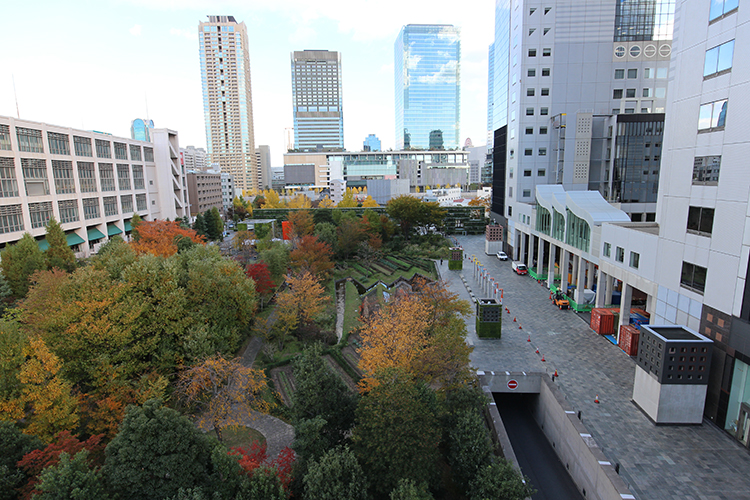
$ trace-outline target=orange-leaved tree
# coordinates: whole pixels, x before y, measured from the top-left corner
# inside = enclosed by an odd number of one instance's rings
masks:
[[[288,215],[288,220],[291,225],[292,236],[298,238],[313,234],[315,227],[315,225],[312,214],[310,210],[296,210],[294,211],[290,211]]]
[[[140,254],[148,253],[160,256],[168,257],[178,252],[178,243],[181,239],[186,238],[194,243],[201,244],[205,243],[205,238],[197,234],[194,230],[181,228],[176,221],[169,221],[158,220],[154,221],[142,221],[132,231],[137,235],[132,244],[135,251]]]
[[[218,354],[207,358],[180,373],[176,387],[177,394],[187,406],[196,410],[195,418],[199,427],[204,430],[215,429],[218,438],[222,441],[222,428],[242,425],[245,417],[255,410],[266,414],[270,409],[270,404],[261,396],[267,386],[264,370],[243,366],[239,359],[229,360]]]
[[[269,331],[267,340],[277,342],[279,350],[283,350],[284,344],[290,334],[300,326],[304,326],[314,321],[315,318],[323,312],[330,298],[325,294],[325,290],[315,275],[303,270],[299,275],[286,275],[287,288],[277,295],[276,302],[277,319],[273,328]]]
[[[333,254],[329,245],[323,241],[319,241],[316,236],[309,235],[302,237],[295,250],[290,253],[290,262],[293,269],[300,271],[307,271],[316,276],[323,276],[334,267],[332,260]]]

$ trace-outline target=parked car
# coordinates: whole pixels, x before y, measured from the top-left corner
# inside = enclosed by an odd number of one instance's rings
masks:
[[[502,261],[507,261],[508,259],[507,253],[500,251],[498,252],[497,253],[497,258]]]
[[[528,274],[528,270],[526,266],[526,265],[519,261],[515,261],[512,263],[512,267],[513,271],[520,275],[524,275]]]

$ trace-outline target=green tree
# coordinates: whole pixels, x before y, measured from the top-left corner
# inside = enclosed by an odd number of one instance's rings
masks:
[[[328,244],[334,252],[337,252],[337,244],[338,240],[337,235],[336,225],[331,222],[322,222],[316,224],[314,234],[319,240],[324,242]]]
[[[120,279],[124,270],[136,261],[136,254],[131,245],[127,244],[121,237],[115,236],[99,249],[98,254],[89,260],[93,263],[95,268],[106,270],[112,279],[116,280]]]
[[[414,481],[410,479],[401,479],[396,488],[390,493],[390,500],[432,500],[434,498],[430,492],[426,483],[420,483],[419,485]]]
[[[454,478],[464,491],[468,489],[469,484],[475,479],[480,468],[491,463],[493,449],[484,420],[477,411],[471,409],[458,416],[455,426],[448,430],[448,450],[447,457],[453,473]]]
[[[329,223],[335,225],[333,219],[332,214],[332,210],[329,208],[319,208],[314,210],[313,216],[313,220],[316,226],[322,223]]]
[[[402,478],[412,479],[418,483],[426,482],[434,486],[438,476],[439,445],[441,433],[437,416],[437,405],[434,392],[421,383],[416,383],[403,373],[396,370],[386,370],[379,373],[380,383],[361,398],[356,413],[357,421],[352,438],[355,452],[363,469],[367,472],[373,492],[377,497],[386,497],[397,485]]]
[[[307,473],[304,477],[304,498],[312,500],[364,500],[368,499],[367,490],[367,481],[354,453],[347,447],[331,449],[319,459],[310,463]]]
[[[68,453],[62,451],[58,464],[47,468],[39,475],[40,481],[36,488],[41,492],[33,497],[38,500],[104,500],[109,498],[105,490],[100,470],[96,468],[91,468],[88,462],[88,450],[82,449],[72,459]]]
[[[337,247],[340,255],[346,259],[356,252],[358,244],[366,238],[363,226],[359,218],[342,217],[337,230]]]
[[[104,473],[111,492],[133,500],[171,497],[177,494],[179,489],[208,486],[210,474],[212,446],[209,438],[198,430],[188,419],[172,409],[163,406],[160,400],[150,400],[141,407],[133,406],[128,408],[118,433],[105,450],[106,455]]]
[[[445,209],[441,208],[437,202],[424,202],[419,199],[409,195],[403,195],[389,200],[386,207],[388,214],[400,224],[403,235],[408,238],[411,236],[413,229],[432,225],[441,226],[445,215]]]
[[[213,225],[212,227],[207,227],[208,231],[216,237],[213,240],[223,241],[224,223],[218,208],[214,206],[207,212],[211,212],[211,218]]]
[[[139,214],[135,213],[132,218],[131,221],[131,233],[133,237],[136,241],[140,239],[140,236],[136,230],[136,229],[142,221],[141,216],[140,218]]]
[[[204,212],[203,217],[205,222],[206,230],[206,235],[209,240],[216,241],[220,239],[222,235],[222,231],[217,229],[217,217],[220,222],[221,220],[217,210],[215,213],[213,210],[209,209]]]
[[[47,269],[57,268],[71,273],[75,268],[75,256],[67,243],[66,235],[54,217],[50,219],[47,225],[46,239],[50,247],[44,253]]]
[[[208,237],[208,231],[205,219],[203,213],[198,213],[195,220],[193,224],[193,230],[195,230],[198,235],[204,236]]]
[[[29,233],[25,233],[19,242],[8,246],[2,253],[0,267],[13,293],[14,298],[22,298],[28,293],[29,285],[29,279],[33,273],[46,267],[44,256],[36,241]]]
[[[23,434],[17,426],[10,422],[0,421],[0,500],[14,500],[19,497],[16,489],[29,479],[26,475],[16,464],[28,453],[43,447],[42,442],[35,436]],[[0,352],[0,361],[4,353]]]
[[[274,468],[266,465],[262,465],[254,471],[252,476],[247,484],[247,486],[243,487],[238,497],[242,500],[286,500],[288,496],[283,487],[276,471]]]
[[[267,241],[263,241],[258,244],[259,259],[267,264],[272,277],[276,280],[286,273],[288,265],[290,259],[289,254],[290,252],[288,246],[280,242]]]
[[[468,493],[469,500],[522,500],[533,495],[535,491],[530,484],[529,479],[516,470],[508,460],[501,458],[495,463],[483,466],[479,471],[475,479],[471,482]]]

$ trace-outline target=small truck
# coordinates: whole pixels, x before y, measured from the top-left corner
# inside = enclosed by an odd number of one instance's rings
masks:
[[[528,274],[528,270],[526,266],[526,265],[519,261],[513,261],[512,264],[512,269],[516,274],[520,275],[524,275]]]

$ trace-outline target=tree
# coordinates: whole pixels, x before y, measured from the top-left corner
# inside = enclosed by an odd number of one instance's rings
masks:
[[[193,224],[193,229],[199,236],[207,237],[208,231],[205,219],[203,213],[198,213]]]
[[[150,400],[142,406],[128,407],[119,432],[105,450],[106,457],[103,471],[111,492],[133,500],[147,500],[155,498],[168,498],[177,494],[180,488],[193,488],[199,486],[208,486],[213,471],[211,457],[213,446],[208,436],[199,431],[188,419],[172,409],[164,407],[159,400]]]
[[[415,481],[408,479],[401,479],[396,488],[390,493],[390,500],[432,500],[434,498],[430,492],[426,483],[422,483],[418,485]]]
[[[470,409],[463,412],[457,418],[456,425],[448,430],[448,451],[447,456],[454,478],[463,491],[467,491],[469,485],[475,478],[482,467],[491,463],[491,459],[493,455],[493,449],[483,417],[474,409]]]
[[[29,479],[22,469],[18,468],[17,463],[29,452],[42,448],[42,443],[36,436],[24,435],[14,423],[0,421],[0,500],[14,500],[18,497],[16,489]]]
[[[318,240],[328,244],[332,251],[336,252],[337,236],[337,232],[336,225],[331,222],[321,222],[316,224],[314,234],[318,239]]]
[[[53,216],[49,221],[47,225],[46,238],[49,247],[44,254],[47,269],[57,268],[71,273],[75,267],[75,255],[68,245],[65,234]]]
[[[328,244],[319,240],[316,236],[309,235],[302,237],[295,250],[290,253],[290,263],[292,268],[297,271],[307,271],[316,276],[321,277],[325,276],[334,266],[332,260],[333,254]]]
[[[403,195],[389,200],[386,208],[388,213],[391,217],[399,222],[403,235],[409,238],[413,229],[431,225],[441,225],[445,216],[445,209],[441,208],[437,202],[424,202],[419,199],[409,195]]]
[[[351,188],[347,188],[343,196],[341,201],[337,204],[337,208],[350,208],[357,207],[357,203],[353,195]]]
[[[264,371],[243,366],[239,359],[228,360],[219,354],[205,359],[194,366],[180,373],[176,387],[177,394],[188,407],[197,409],[199,413],[195,415],[198,427],[205,430],[215,429],[218,438],[222,441],[222,431],[223,427],[240,425],[243,417],[253,411],[269,412],[269,404],[262,398],[262,392],[267,386]]]
[[[28,233],[24,233],[23,237],[17,243],[7,246],[2,252],[2,256],[0,262],[0,267],[5,278],[13,293],[14,298],[22,298],[27,294],[29,287],[29,279],[33,273],[46,267],[44,256],[39,247],[35,239]]]
[[[312,500],[367,500],[367,481],[354,453],[347,447],[331,449],[318,460],[314,460],[309,464],[307,472],[303,479],[304,483],[305,498]]]
[[[132,244],[135,251],[139,254],[148,253],[161,256],[169,256],[177,253],[178,247],[175,241],[176,237],[186,237],[195,243],[202,244],[205,240],[193,230],[188,230],[180,228],[178,222],[172,222],[156,220],[157,221],[143,221],[132,231],[138,234],[138,238]]]
[[[325,293],[325,289],[320,283],[318,278],[307,271],[303,271],[296,275],[287,275],[286,280],[288,285],[287,289],[278,296],[277,301],[277,309],[281,312],[287,310],[292,312],[292,313],[302,325],[310,323],[324,310],[327,303],[330,299]]]
[[[328,195],[327,195],[320,201],[319,206],[319,208],[331,208],[335,207],[335,205]]]
[[[133,237],[134,241],[139,239],[139,237],[136,231],[135,231],[137,227],[141,224],[142,220],[142,218],[138,215],[140,214],[135,213],[132,218],[131,221],[131,233]]]
[[[248,500],[286,500],[288,496],[282,485],[274,468],[265,465],[258,468],[252,476],[245,491],[242,492],[242,498]]]
[[[438,448],[441,432],[437,418],[437,405],[434,392],[423,384],[414,382],[409,376],[397,370],[385,370],[379,373],[380,380],[376,387],[360,400],[356,413],[357,421],[352,437],[355,452],[363,469],[369,475],[371,487],[376,496],[385,497],[394,489],[402,478],[412,479],[418,483],[434,484],[438,475],[437,467],[439,456]]]
[[[291,229],[293,238],[300,238],[305,236],[312,235],[315,228],[315,225],[312,214],[309,210],[297,210],[293,211],[290,211],[288,215],[288,220],[291,225]]]
[[[257,246],[259,259],[267,264],[272,277],[277,280],[286,273],[289,260],[289,249],[286,244],[276,241],[260,241]]]
[[[289,208],[303,209],[307,209],[312,207],[311,201],[306,195],[302,194],[297,194],[287,204]]]
[[[222,239],[223,233],[223,226],[218,210],[209,209],[205,211],[204,218],[206,229],[206,235],[209,240],[216,241]]]
[[[265,209],[268,208],[282,208],[286,204],[281,201],[278,193],[274,190],[265,190],[263,194],[264,202],[261,208]]]
[[[362,207],[373,208],[379,207],[379,204],[371,197],[373,196],[368,195],[362,204]]]
[[[529,479],[516,470],[508,460],[501,458],[496,462],[482,467],[470,485],[468,496],[470,500],[484,500],[488,499],[509,500],[522,500],[533,495],[536,491],[531,487]]]
[[[40,481],[36,489],[41,492],[33,497],[37,500],[96,500],[109,498],[105,490],[100,468],[91,468],[88,462],[88,451],[84,449],[76,453],[72,460],[69,454],[65,452],[61,453],[59,463],[49,467],[42,471],[39,477]]]
[[[277,458],[270,460],[268,456],[266,443],[261,444],[255,441],[249,449],[241,448],[234,448],[229,452],[230,456],[239,458],[238,464],[243,472],[253,480],[260,479],[258,487],[262,484],[271,485],[273,495],[279,494],[276,486],[280,485],[285,498],[292,479],[292,470],[295,464],[295,455],[293,450],[288,447],[282,448]],[[264,477],[269,473],[275,474],[276,480]],[[259,473],[262,478],[255,478]]]
[[[273,291],[275,287],[270,274],[268,265],[264,262],[256,262],[258,263],[248,264],[246,271],[246,275],[254,281],[255,285],[255,290],[259,295],[263,295]]]
[[[354,218],[346,217],[342,218],[337,229],[337,240],[339,252],[345,259],[355,252],[359,243],[366,238],[363,226],[359,218]]]

